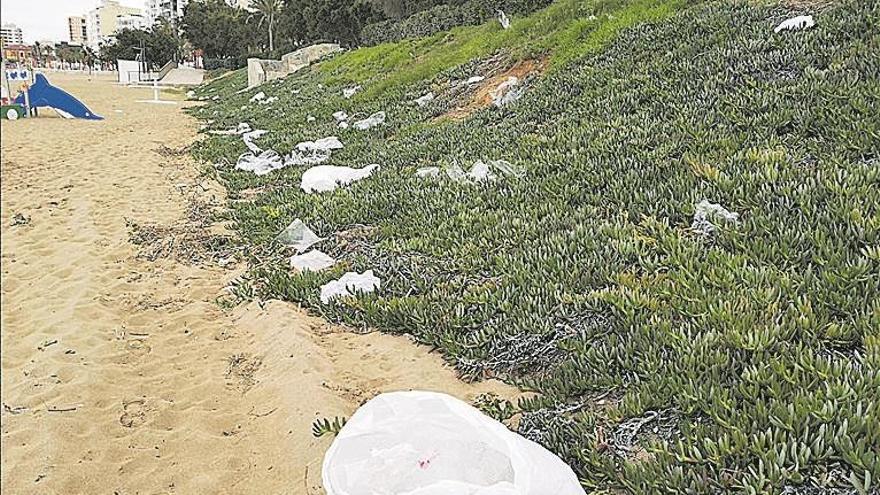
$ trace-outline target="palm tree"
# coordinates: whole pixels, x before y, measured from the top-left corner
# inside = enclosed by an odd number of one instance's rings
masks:
[[[280,12],[282,5],[282,0],[251,0],[251,6],[260,16],[259,26],[265,22],[268,26],[269,46],[270,52],[274,51],[274,40],[273,33],[275,21],[277,16]]]

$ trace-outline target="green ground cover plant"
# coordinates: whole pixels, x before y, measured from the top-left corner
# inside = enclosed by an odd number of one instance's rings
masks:
[[[230,191],[229,218],[253,256],[240,293],[300,303],[334,322],[408,335],[440,350],[467,380],[497,376],[539,393],[535,398],[488,409],[513,418],[520,433],[543,444],[573,466],[587,489],[605,493],[875,493],[880,469],[880,42],[878,3],[846,0],[821,7],[787,7],[771,3],[596,0],[588,3],[561,0],[503,31],[494,23],[348,52],[305,72],[258,88],[279,100],[269,105],[250,103],[241,73],[217,79],[196,92],[212,102],[193,111],[220,130],[245,122],[270,131],[259,144],[285,153],[300,141],[336,135],[346,144],[327,163],[351,166],[381,163],[381,170],[368,179],[330,193],[308,195],[298,188],[304,167],[290,167],[259,178],[231,167],[245,146],[233,136],[206,136],[193,153],[213,166]],[[502,108],[489,107],[458,121],[441,117],[458,103],[445,96],[453,86],[493,63],[547,56],[552,64],[543,77],[531,79],[521,100]],[[274,236],[296,217],[327,239],[320,247],[342,262],[329,272],[292,273]],[[414,177],[417,167],[467,165],[477,160],[503,159],[523,168],[526,174],[473,185]],[[318,287],[348,270],[369,270],[382,278],[381,291],[326,306],[318,299]],[[705,198],[740,215],[707,233],[691,228],[696,204]],[[360,116],[386,110],[386,125],[367,131],[337,128],[331,114],[339,110]],[[816,28],[774,35],[773,26],[801,12],[816,16]],[[411,101],[432,89],[440,96],[422,108]],[[352,99],[342,98],[341,89],[355,83],[364,86]]]

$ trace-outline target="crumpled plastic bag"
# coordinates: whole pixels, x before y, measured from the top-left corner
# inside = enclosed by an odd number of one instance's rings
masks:
[[[510,76],[504,82],[500,83],[497,87],[490,91],[490,95],[493,101],[494,106],[499,107],[499,108],[519,99],[523,93],[523,89],[519,87],[519,79],[514,76]]]
[[[511,22],[510,24],[510,20],[508,17],[502,10],[498,10],[498,19],[502,27],[502,28],[506,30],[510,28]]]
[[[466,183],[489,181],[493,181],[497,179],[499,174],[507,176],[522,177],[526,172],[520,167],[516,166],[505,160],[490,160],[486,162],[477,159],[472,165],[467,173],[460,165],[456,164],[449,165],[442,169],[438,167],[423,167],[416,170],[415,176],[421,178],[439,178],[442,171],[451,181]]]
[[[213,130],[209,131],[210,134],[219,135],[239,135],[252,131],[251,126],[247,123],[239,123],[235,129],[223,130]]]
[[[349,297],[359,293],[368,293],[373,292],[380,287],[381,280],[374,275],[372,270],[368,270],[361,274],[354,272],[348,272],[338,279],[327,283],[321,286],[320,291],[320,299],[322,303],[328,304],[335,299],[342,297]]]
[[[473,76],[466,80],[464,84],[469,85],[474,84],[483,81],[485,78],[485,76],[481,76],[477,75],[479,76]]]
[[[366,130],[384,123],[386,119],[386,113],[382,110],[371,115],[367,118],[354,122],[353,126],[359,130]]]
[[[361,85],[357,85],[355,86],[343,89],[342,93],[344,98],[348,99],[352,97],[355,93],[362,89]]]
[[[379,164],[372,164],[359,169],[348,167],[325,165],[316,166],[309,169],[303,174],[301,185],[302,190],[308,193],[319,192],[328,192],[336,189],[341,185],[347,185],[353,182],[369,177],[375,170],[379,169]]]
[[[309,141],[301,142],[296,145],[296,149],[303,152],[312,151],[328,151],[338,149],[342,149],[343,145],[339,139],[335,136],[331,136],[313,141]]]
[[[713,220],[717,222],[718,220],[735,223],[738,222],[739,214],[728,210],[719,204],[712,203],[704,199],[695,205],[695,213],[693,219],[691,229],[704,235],[711,235],[716,229],[715,223],[713,225]]]
[[[504,425],[454,397],[434,392],[413,391],[380,394],[359,408],[340,431],[325,455],[322,468],[323,485],[328,495],[585,495],[572,469],[553,454],[537,444],[507,429]]]
[[[785,30],[799,30],[811,28],[816,25],[812,15],[802,15],[796,17],[790,18],[782,22],[774,29],[774,33],[778,33]]]
[[[414,100],[419,107],[423,107],[435,99],[435,94],[432,92],[430,92]]]
[[[247,148],[253,153],[258,153],[263,150],[252,141],[264,135],[269,132],[266,130],[256,129],[258,130],[252,130],[242,133],[242,139]]]
[[[335,259],[319,250],[312,250],[302,254],[295,255],[290,258],[290,263],[291,267],[302,272],[307,271],[318,272],[331,267],[337,263]]]
[[[276,236],[276,240],[285,245],[293,248],[299,253],[306,251],[313,245],[325,239],[315,234],[301,219],[296,218],[280,233]]]
[[[267,96],[264,92],[260,91],[251,97],[249,101],[252,102],[256,102],[262,100]]]
[[[256,175],[261,176],[285,167],[289,164],[286,159],[273,150],[267,150],[258,153],[250,152],[240,155],[236,164],[235,168],[240,170],[252,172]]]

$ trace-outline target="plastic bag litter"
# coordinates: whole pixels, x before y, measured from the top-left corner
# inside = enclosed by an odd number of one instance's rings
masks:
[[[267,96],[264,92],[260,91],[251,97],[249,101],[252,102],[256,102],[262,100]]]
[[[358,91],[363,87],[359,85],[351,87],[342,90],[343,97],[347,99],[350,98]]]
[[[338,149],[342,149],[343,145],[339,139],[335,136],[331,136],[314,141],[309,141],[301,142],[296,145],[296,149],[300,151],[328,151]]]
[[[501,25],[504,30],[509,29],[511,24],[509,19],[507,15],[502,11],[498,9],[498,18]]]
[[[435,96],[433,92],[430,92],[416,99],[415,102],[419,107],[423,107],[435,99]]]
[[[695,212],[692,223],[691,228],[695,231],[705,235],[710,235],[715,231],[716,227],[711,220],[720,220],[728,222],[738,222],[739,214],[728,210],[719,204],[715,204],[704,199],[695,205]]]
[[[338,122],[340,122],[344,121],[348,119],[348,114],[344,111],[337,111],[332,114],[333,118]]]
[[[256,175],[261,176],[285,167],[290,164],[285,159],[276,152],[272,150],[260,151],[245,153],[239,156],[235,168],[240,170],[252,172]]]
[[[301,188],[308,193],[333,191],[341,185],[347,185],[353,182],[369,177],[375,170],[379,169],[379,164],[372,164],[359,169],[348,167],[324,165],[316,166],[309,169],[302,176]]]
[[[356,129],[362,130],[366,130],[376,126],[384,123],[386,119],[386,115],[384,111],[380,111],[371,115],[367,118],[355,122],[353,125]]]
[[[494,89],[490,93],[494,105],[499,108],[512,102],[520,98],[523,92],[521,88],[518,87],[519,83],[519,79],[511,75],[508,79],[501,83]]]
[[[253,140],[260,137],[269,132],[266,130],[262,130],[259,129],[255,130],[249,131],[242,134],[242,139],[247,148],[253,153],[259,153],[263,150],[259,146],[254,143],[253,144]]]
[[[251,131],[251,126],[247,123],[239,123],[235,129],[223,130],[215,130],[209,131],[210,134],[219,135],[240,135]]]
[[[342,277],[321,286],[320,291],[320,299],[322,303],[328,304],[333,300],[340,297],[347,297],[352,296],[358,293],[369,293],[374,291],[380,287],[381,280],[374,275],[372,270],[368,270],[361,274],[350,272],[345,273]],[[363,492],[366,493],[375,493],[373,492]]]
[[[312,116],[313,115],[308,115],[306,119],[308,123],[309,122],[313,122],[316,121],[316,117]]]
[[[272,96],[258,102],[259,104],[266,105],[273,103],[278,100],[278,97]]]
[[[570,467],[552,453],[535,443],[510,431],[501,423],[485,415],[475,408],[451,396],[433,392],[412,391],[380,394],[359,408],[340,431],[325,455],[322,468],[323,485],[329,495],[584,495],[584,491]]]
[[[300,219],[296,218],[280,233],[276,236],[276,240],[289,247],[294,247],[299,254],[307,250],[313,245],[325,239],[318,236]]]
[[[774,29],[774,33],[778,33],[785,30],[799,30],[811,28],[815,25],[815,21],[811,15],[803,15],[787,19],[780,24]]]
[[[434,178],[439,177],[441,170],[439,167],[423,167],[416,170],[415,176],[421,178]]]
[[[307,271],[311,271],[316,272],[324,270],[331,267],[337,263],[335,259],[319,250],[314,250],[301,254],[295,255],[290,258],[290,263],[291,267],[302,272]]]
[[[422,178],[439,178],[442,170],[451,181],[464,183],[471,182],[493,181],[497,179],[497,173],[505,176],[522,177],[526,172],[520,167],[518,167],[505,160],[490,160],[486,162],[479,160],[472,164],[471,168],[466,172],[459,164],[453,164],[441,169],[438,167],[425,167],[417,169],[415,176]]]
[[[483,81],[485,78],[485,76],[473,76],[471,77],[465,81],[465,84],[469,84],[468,85],[477,83]]]

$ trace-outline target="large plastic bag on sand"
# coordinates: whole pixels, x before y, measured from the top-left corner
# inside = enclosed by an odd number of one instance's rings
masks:
[[[308,193],[317,192],[326,192],[334,190],[341,185],[347,185],[353,182],[369,177],[373,172],[379,168],[379,164],[372,164],[359,169],[348,167],[324,165],[316,166],[309,169],[303,174],[301,185],[302,190]]]
[[[380,287],[380,279],[374,275],[372,270],[368,270],[361,274],[353,272],[348,272],[338,279],[327,283],[321,286],[320,291],[320,299],[322,303],[328,304],[333,300],[340,297],[349,297],[359,293],[367,293],[372,292]]]
[[[585,495],[570,467],[541,446],[510,431],[502,424],[460,400],[441,393],[414,391],[381,394],[363,405],[343,427],[324,457],[322,473],[324,489],[331,495]]]

